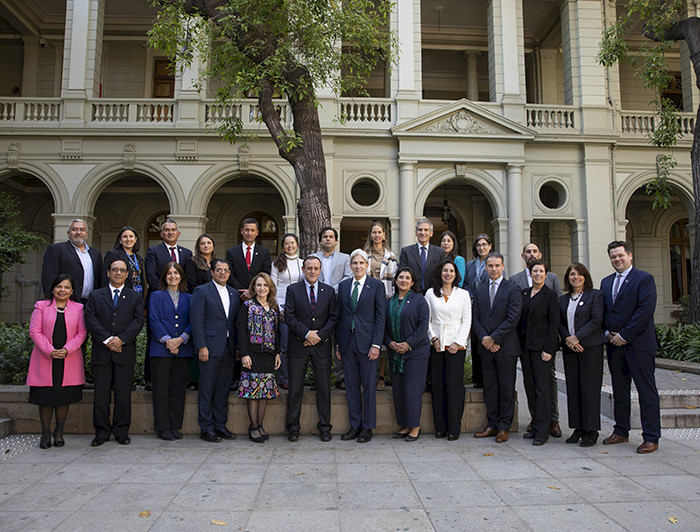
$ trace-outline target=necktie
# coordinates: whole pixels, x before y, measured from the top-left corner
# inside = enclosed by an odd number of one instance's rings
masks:
[[[175,252],[175,247],[173,246],[174,247],[170,247],[170,254],[171,262],[177,262],[177,260]]]
[[[310,301],[310,305],[312,314],[316,313],[315,312],[316,304],[316,300],[314,292],[314,285],[310,285],[310,297],[309,295]]]
[[[359,281],[356,280],[354,283],[354,287],[351,296],[351,303],[352,311],[355,312],[357,307],[359,291]],[[355,330],[354,318],[351,324],[351,330]]]
[[[113,304],[115,308],[116,308],[119,298],[120,289],[115,289],[114,291]]]
[[[425,273],[427,261],[427,251],[425,246],[421,246],[420,258],[421,260],[421,268],[422,272],[421,279],[421,288],[424,293],[425,289]]]
[[[249,246],[248,245],[245,257],[246,263],[248,270],[250,270],[251,264],[251,247]]]
[[[491,281],[490,291],[489,295],[490,301],[490,307],[492,307],[496,294],[496,290],[497,286],[495,281]]]
[[[615,280],[612,293],[612,298],[614,304],[615,302],[619,291],[620,283],[623,275],[618,273]]]

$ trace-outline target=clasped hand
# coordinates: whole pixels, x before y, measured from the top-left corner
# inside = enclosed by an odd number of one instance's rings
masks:
[[[500,345],[496,343],[494,339],[493,338],[489,336],[485,336],[482,340],[482,345],[489,351],[493,353],[494,353],[500,350]]]
[[[55,359],[64,359],[67,355],[68,354],[66,349],[64,348],[63,348],[51,351],[50,356]]]

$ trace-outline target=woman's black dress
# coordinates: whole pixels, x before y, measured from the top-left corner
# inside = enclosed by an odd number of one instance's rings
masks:
[[[71,404],[81,401],[82,397],[82,385],[62,386],[64,373],[65,359],[52,359],[52,386],[30,386],[29,402],[39,406],[58,406]],[[65,346],[67,339],[67,335],[64,316],[63,309],[57,309],[57,315],[52,336],[52,346]]]

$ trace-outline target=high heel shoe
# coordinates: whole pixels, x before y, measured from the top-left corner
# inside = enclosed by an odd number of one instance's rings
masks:
[[[42,435],[40,442],[40,446],[39,444],[40,449],[49,449],[52,445],[51,440],[51,436],[50,434],[47,436]]]
[[[63,438],[59,439],[57,437],[57,433],[55,430],[53,434],[53,440],[54,438],[53,444],[54,446],[59,448],[64,446],[65,442]]]
[[[259,427],[254,426],[250,425],[248,429],[249,437],[251,440],[257,443],[264,443],[265,440],[260,431]]]
[[[421,434],[421,430],[419,427],[419,430],[416,436],[412,436],[411,437],[410,432],[406,435],[405,440],[405,441],[409,442],[413,442],[417,440],[420,436]]]
[[[259,428],[260,433],[264,440],[265,441],[269,440],[269,436],[264,429],[262,425],[261,425],[257,427]]]

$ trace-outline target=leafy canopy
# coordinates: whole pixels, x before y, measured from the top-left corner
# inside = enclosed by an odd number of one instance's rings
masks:
[[[666,53],[675,48],[675,42],[669,37],[669,30],[685,16],[685,6],[681,0],[627,0],[624,13],[619,10],[616,22],[605,29],[598,54],[598,61],[605,66],[609,67],[619,62],[628,62],[636,68],[636,74],[642,81],[644,87],[653,91],[657,95],[650,103],[657,113],[653,131],[649,134],[650,142],[655,146],[670,152],[657,156],[657,179],[646,186],[646,193],[654,196],[653,207],[659,206],[666,208],[670,206],[672,191],[668,182],[669,173],[676,165],[676,161],[670,153],[682,134],[677,110],[673,102],[661,94],[674,79],[666,63]],[[628,43],[629,37],[632,32],[648,37],[641,45],[638,52],[630,50]]]

